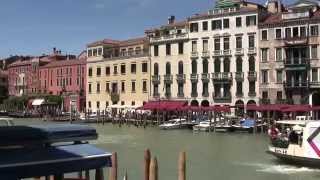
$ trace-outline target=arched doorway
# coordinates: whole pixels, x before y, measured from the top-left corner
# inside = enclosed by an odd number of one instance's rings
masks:
[[[192,100],[190,104],[192,106],[199,106],[199,102],[196,100]]]
[[[253,118],[255,115],[255,111],[248,111],[247,109],[247,114],[248,116]],[[256,105],[256,102],[253,100],[249,100],[247,103],[247,105]]]
[[[210,105],[209,101],[208,100],[204,100],[201,102],[201,106],[204,107],[209,107]]]
[[[244,102],[242,100],[238,100],[237,102],[236,100],[235,107],[236,107],[235,111],[235,115],[237,116],[241,116],[241,118],[244,114]]]

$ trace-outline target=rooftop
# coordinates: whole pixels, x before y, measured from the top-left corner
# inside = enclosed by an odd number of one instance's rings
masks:
[[[106,39],[94,42],[87,45],[89,47],[101,46],[105,45],[116,46],[122,47],[127,46],[131,46],[144,43],[148,40],[147,37],[137,37],[139,38],[135,38],[124,40],[118,40]]]
[[[41,67],[42,68],[60,67],[64,66],[79,65],[86,64],[86,60],[84,59],[70,59],[72,60],[67,60],[53,61]]]

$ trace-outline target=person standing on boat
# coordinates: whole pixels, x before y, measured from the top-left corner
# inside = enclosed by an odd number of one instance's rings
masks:
[[[268,131],[268,135],[270,136],[271,140],[274,140],[278,138],[279,134],[279,132],[280,132],[278,128],[273,124],[269,130]]]

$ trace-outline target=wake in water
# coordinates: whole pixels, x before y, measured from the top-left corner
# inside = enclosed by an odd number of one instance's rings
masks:
[[[271,173],[274,174],[290,174],[303,173],[307,173],[320,172],[320,169],[315,169],[311,168],[294,166],[288,165],[265,164],[259,163],[238,163],[239,165],[246,166],[255,167],[257,172]]]

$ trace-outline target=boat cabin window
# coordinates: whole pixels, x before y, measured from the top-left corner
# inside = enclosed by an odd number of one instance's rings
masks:
[[[299,134],[295,131],[291,131],[289,134],[288,139],[290,144],[298,144],[299,142]]]

